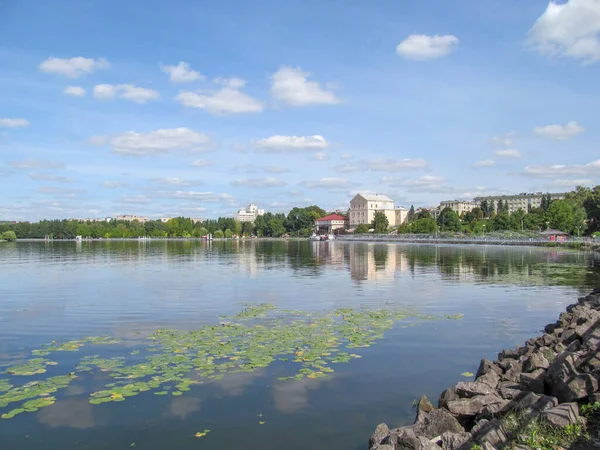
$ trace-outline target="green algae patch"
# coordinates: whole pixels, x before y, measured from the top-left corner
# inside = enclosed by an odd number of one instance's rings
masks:
[[[109,358],[99,354],[81,357],[72,373],[16,386],[12,379],[0,380],[0,409],[12,403],[21,403],[18,407],[4,414],[8,419],[23,412],[33,412],[54,402],[55,398],[49,395],[67,387],[78,374],[88,376],[103,374],[101,378],[106,381],[102,388],[89,394],[89,403],[94,404],[120,402],[144,392],[150,391],[159,396],[182,396],[195,384],[222,379],[229,374],[251,372],[276,364],[289,375],[278,377],[279,382],[325,378],[335,371],[333,365],[348,363],[363,356],[346,350],[362,349],[374,345],[395,322],[409,318],[420,320],[445,319],[449,317],[421,316],[407,311],[338,309],[330,312],[314,313],[278,310],[272,303],[248,306],[236,315],[225,317],[217,324],[204,326],[192,331],[160,329],[148,336],[148,345],[127,355]],[[85,345],[110,345],[120,343],[115,339],[104,336],[58,343],[54,342],[32,352],[32,356],[44,356],[53,352],[76,351]],[[55,363],[44,358],[35,358],[6,370],[7,374],[17,376],[43,374],[47,366]],[[141,358],[137,355],[143,351],[147,356]]]

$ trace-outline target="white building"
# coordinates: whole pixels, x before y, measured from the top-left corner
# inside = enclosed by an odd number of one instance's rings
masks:
[[[336,230],[343,229],[345,226],[345,217],[337,214],[332,214],[315,220],[314,231],[318,234],[327,234],[332,233]]]
[[[496,212],[499,200],[503,204],[508,203],[508,209],[511,214],[520,209],[527,213],[531,209],[540,207],[542,198],[545,195],[550,195],[552,200],[559,200],[564,198],[566,194],[564,193],[547,193],[538,192],[534,193],[523,193],[516,195],[506,195],[498,196],[478,197],[473,200],[479,205],[485,200],[489,202],[493,202],[493,208]]]
[[[455,212],[460,216],[463,213],[471,212],[474,208],[479,206],[479,203],[472,201],[450,200],[448,201],[444,201],[440,202],[439,209],[441,211],[447,207],[451,208]]]
[[[353,228],[362,224],[371,224],[374,218],[376,212],[381,212],[385,214],[388,220],[390,226],[396,226],[396,210],[394,206],[394,201],[388,196],[381,194],[358,194],[350,201],[349,219],[350,227]]]
[[[264,209],[259,209],[257,205],[251,204],[244,209],[239,210],[235,215],[235,219],[240,222],[254,222],[258,216],[264,215],[265,213]]]
[[[405,208],[400,206],[395,208],[395,226],[398,226],[405,223],[407,220],[409,211]]]

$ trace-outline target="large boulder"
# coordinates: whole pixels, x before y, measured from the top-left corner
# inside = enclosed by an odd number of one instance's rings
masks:
[[[556,358],[550,366],[546,378],[546,385],[550,393],[554,396],[558,398],[561,403],[576,401],[584,398],[598,390],[598,381],[595,377],[588,373],[581,374],[577,369],[578,360],[576,355],[571,352],[566,352]]]
[[[369,441],[369,448],[375,447],[382,443],[389,435],[390,431],[388,427],[385,423],[380,423],[376,428],[372,435]]]
[[[448,388],[441,393],[438,403],[438,407],[441,408],[447,408],[448,402],[455,400],[457,400],[460,398],[456,392],[457,391],[453,388]]]
[[[441,446],[443,450],[459,450],[465,443],[469,441],[472,437],[471,433],[466,432],[460,433],[446,432],[441,435]]]
[[[474,436],[475,441],[482,443],[486,442],[491,444],[495,446],[500,446],[508,442],[509,438],[508,434],[505,429],[503,423],[500,419],[494,419],[483,426],[479,432]]]
[[[556,407],[546,410],[541,413],[542,418],[552,426],[564,428],[571,424],[578,424],[581,420],[579,413],[579,408],[577,403],[563,403]]]
[[[512,402],[511,409],[514,410],[519,411],[528,415],[552,408],[558,405],[558,399],[550,396],[540,395],[530,392],[524,396]]]
[[[523,364],[523,372],[532,372],[538,369],[548,369],[549,365],[550,365],[548,361],[542,353],[537,352],[524,359]]]
[[[421,450],[421,443],[419,439],[413,430],[409,428],[401,429],[401,431],[396,437],[396,442],[390,442],[390,444],[395,445],[396,450]]]
[[[437,409],[432,411],[426,416],[422,422],[415,423],[413,429],[416,434],[424,436],[430,439],[441,435],[446,432],[460,433],[465,431],[464,429],[453,415],[444,409]]]
[[[417,414],[415,422],[419,422],[423,421],[428,414],[436,408],[432,404],[427,397],[424,394],[419,401],[417,405]]]
[[[521,390],[525,391],[529,391],[533,392],[537,394],[544,394],[545,390],[545,386],[546,370],[542,369],[538,369],[531,373],[520,373],[520,386]]]
[[[503,403],[505,401],[496,394],[486,395],[469,398],[455,400],[448,402],[448,410],[455,416],[459,418],[470,418],[480,414],[486,405],[499,404]]]
[[[478,379],[482,376],[487,374],[491,372],[495,372],[498,376],[502,374],[502,369],[487,359],[483,358],[480,363],[478,370],[476,374],[476,379]]]

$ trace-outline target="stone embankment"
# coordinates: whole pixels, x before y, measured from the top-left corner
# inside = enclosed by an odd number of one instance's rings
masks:
[[[599,385],[600,375],[600,289],[595,289],[590,295],[578,299],[578,303],[568,306],[566,312],[561,314],[557,322],[546,326],[544,335],[528,340],[523,347],[502,351],[494,362],[483,358],[473,382],[461,382],[442,392],[436,409],[424,395],[417,405],[416,419],[412,425],[391,429],[385,424],[378,425],[369,442],[369,450],[464,450],[479,449],[490,450],[507,448],[518,449],[539,448],[534,445],[528,447],[524,434],[532,423],[539,424],[541,430],[558,430],[573,433],[585,429],[585,419],[580,416],[580,405],[591,404],[600,401]],[[589,441],[571,448],[596,448]]]

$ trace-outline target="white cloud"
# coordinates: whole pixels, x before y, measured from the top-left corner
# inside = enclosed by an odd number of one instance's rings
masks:
[[[161,70],[169,75],[171,82],[176,83],[180,83],[189,82],[197,80],[203,80],[205,77],[197,71],[191,69],[187,62],[179,62],[177,66],[169,65],[161,65]]]
[[[235,180],[232,184],[239,186],[253,188],[260,188],[281,187],[287,184],[284,180],[279,179],[270,177],[265,178],[256,178]]]
[[[66,76],[70,78],[77,78],[85,74],[89,74],[98,69],[104,69],[110,67],[109,62],[103,58],[95,59],[79,57],[75,57],[70,59],[50,57],[42,62],[39,67],[42,72]]]
[[[189,180],[185,180],[181,178],[177,177],[161,177],[163,178],[158,178],[151,180],[155,183],[161,185],[186,187],[203,184],[200,180],[195,180],[193,181]]]
[[[502,135],[495,136],[491,138],[491,141],[496,144],[499,144],[506,147],[511,147],[515,144],[513,138],[516,134],[517,133],[513,131]]]
[[[288,172],[290,170],[286,168],[281,166],[277,166],[269,165],[264,168],[265,173],[278,174]]]
[[[378,171],[387,171],[408,170],[424,168],[428,166],[428,162],[421,158],[412,158],[397,160],[378,158],[360,161],[362,166],[369,170]]]
[[[176,98],[183,106],[202,109],[211,114],[219,116],[224,115],[261,112],[264,108],[263,102],[244,93],[240,89],[244,87],[246,81],[236,78],[231,79],[220,79],[214,80],[225,86],[217,91],[186,91],[180,92]]]
[[[509,158],[521,158],[521,154],[518,150],[514,149],[502,149],[504,150],[499,150],[495,151],[495,154],[500,157]]]
[[[349,160],[353,158],[353,155],[352,155],[348,153],[343,153],[339,155],[339,158],[342,160]]]
[[[317,180],[308,180],[300,182],[299,184],[307,188],[312,189],[324,189],[333,190],[348,189],[359,186],[361,183],[350,181],[344,178],[322,178]]]
[[[380,181],[383,183],[387,183],[385,184],[391,183],[398,184],[404,180],[402,177],[395,177],[389,176],[385,176],[380,179]]]
[[[336,172],[343,173],[349,173],[358,171],[361,167],[355,164],[348,163],[346,164],[340,165],[332,167],[332,170]]]
[[[523,174],[528,176],[544,178],[547,177],[552,177],[570,175],[588,175],[600,176],[600,159],[584,165],[549,165],[529,166],[525,167]]]
[[[103,135],[92,135],[88,140],[88,141],[90,145],[99,146],[105,145],[107,143],[108,137]]]
[[[220,203],[233,204],[235,201],[234,197],[229,194],[223,193],[188,191],[179,190],[175,191],[157,191],[152,193],[152,197],[165,198],[177,200],[190,200],[211,203]]]
[[[302,71],[300,67],[295,68],[283,66],[271,76],[271,95],[277,100],[291,106],[306,106],[320,104],[336,104],[340,102],[333,92],[323,89],[318,82],[308,80],[310,73]]]
[[[95,86],[93,90],[93,94],[96,98],[103,99],[112,99],[117,95],[121,98],[138,103],[145,103],[151,100],[155,100],[161,96],[157,91],[150,89],[138,87],[130,84],[111,85],[109,84],[101,84]]]
[[[160,129],[145,133],[139,133],[132,131],[128,131],[114,137],[110,141],[112,148],[115,153],[119,153],[140,156],[157,154],[167,152],[173,150],[198,150],[205,146],[209,143],[210,139],[205,135],[186,128],[175,128],[173,129]]]
[[[572,189],[578,186],[590,186],[594,184],[594,181],[590,179],[572,179],[574,180],[566,179],[556,179],[551,182],[549,186],[558,187],[562,187]]]
[[[194,160],[191,165],[195,167],[207,167],[213,165],[213,161],[208,160],[198,159],[199,160]]]
[[[14,128],[21,127],[25,127],[30,125],[30,122],[28,120],[20,118],[0,118],[0,127]]]
[[[110,188],[121,188],[126,187],[129,185],[128,184],[123,182],[117,181],[104,181],[102,184],[103,187]]]
[[[57,169],[64,168],[64,164],[51,161],[44,161],[33,158],[19,161],[14,161],[7,163],[11,166],[16,169],[28,170],[51,169]]]
[[[435,35],[431,36],[418,34],[413,34],[408,37],[396,47],[397,54],[407,59],[419,60],[424,61],[436,59],[448,55],[458,46],[460,41],[456,36],[450,35]]]
[[[33,172],[28,175],[30,179],[41,181],[58,182],[62,182],[66,183],[70,182],[74,182],[75,180],[69,178],[64,176],[59,176],[45,173]]]
[[[474,168],[475,167],[490,167],[495,165],[496,163],[495,161],[490,159],[485,159],[487,160],[482,160],[476,161],[472,164]]]
[[[537,135],[543,137],[551,139],[560,140],[567,140],[586,130],[574,121],[570,121],[567,125],[550,125],[538,127],[534,128],[533,132]]]
[[[63,92],[67,95],[73,96],[80,97],[85,95],[85,89],[81,87],[77,86],[67,86],[64,90]]]
[[[446,182],[446,178],[437,176],[430,175],[426,175],[416,179],[404,181],[404,186],[413,187],[436,186]]]
[[[265,152],[280,152],[304,150],[326,149],[330,145],[324,137],[320,135],[304,136],[292,136],[274,135],[254,142],[254,146]]]
[[[320,161],[324,161],[328,159],[328,156],[326,152],[320,151],[322,152],[317,152],[313,154],[310,158],[311,160]]]
[[[527,41],[528,45],[543,54],[578,59],[588,63],[593,63],[600,60],[600,0],[570,0],[559,4],[553,1],[549,3],[545,11],[537,20],[528,33]]]
[[[132,204],[148,204],[150,203],[150,199],[144,195],[135,195],[133,196],[122,196],[118,201],[119,203]]]

